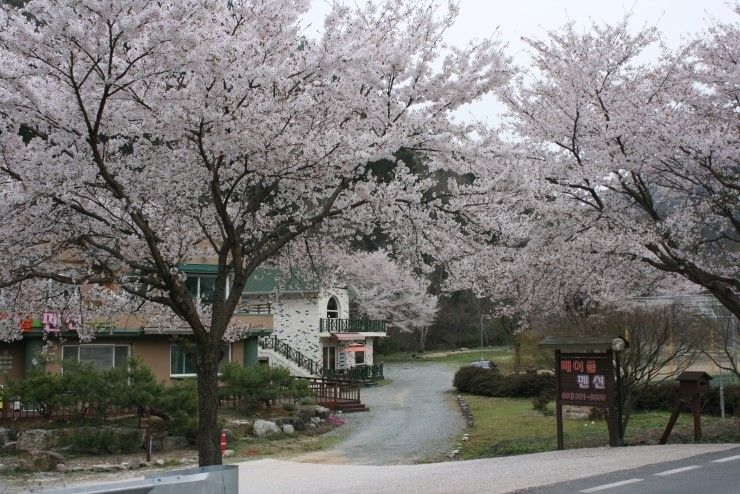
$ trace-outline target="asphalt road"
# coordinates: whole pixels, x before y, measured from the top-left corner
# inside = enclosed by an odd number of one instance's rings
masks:
[[[371,494],[498,494],[518,492],[544,493],[602,492],[606,494],[629,492],[650,494],[656,492],[715,494],[740,491],[738,481],[739,459],[733,459],[716,464],[714,460],[734,457],[740,453],[738,444],[680,445],[577,449],[486,459],[410,465],[347,465],[298,463],[274,460],[262,460],[240,463],[240,494],[330,494],[334,493]],[[610,483],[633,479],[643,479],[631,485],[608,487]],[[697,469],[669,474],[670,470],[691,465],[700,465]],[[689,476],[698,474],[701,469],[707,474],[695,483],[690,483]],[[624,486],[635,490],[620,491]],[[666,471],[664,476],[654,475]]]
[[[457,434],[461,432],[464,422],[451,392],[452,388],[453,369],[444,363],[415,363],[385,364],[385,376],[392,381],[388,385],[362,389],[362,400],[370,408],[369,412],[344,415],[348,423],[336,432],[344,438],[331,449],[303,456],[296,460],[301,462],[376,465],[409,464],[441,457],[449,452]]]
[[[619,471],[569,482],[559,483],[543,488],[524,490],[519,493],[536,494],[584,493],[601,492],[605,494],[689,494],[700,493],[723,494],[740,494],[740,447],[734,449],[695,456],[676,461],[659,463],[632,469]]]

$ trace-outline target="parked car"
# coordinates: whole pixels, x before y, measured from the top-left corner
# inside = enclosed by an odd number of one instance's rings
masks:
[[[469,365],[473,367],[476,367],[485,369],[489,369],[494,370],[497,374],[499,370],[497,366],[493,361],[489,360],[478,360],[471,362]]]

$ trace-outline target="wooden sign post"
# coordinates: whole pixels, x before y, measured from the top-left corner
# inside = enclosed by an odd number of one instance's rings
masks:
[[[556,405],[558,449],[564,449],[564,443],[562,405],[572,405],[604,408],[607,419],[610,446],[616,446],[618,442],[618,432],[616,406],[616,386],[614,373],[613,358],[611,350],[604,353],[574,353],[564,354],[556,349],[556,376],[557,388]]]
[[[614,364],[615,353],[612,349],[614,338],[564,337],[549,337],[544,339],[540,346],[554,348],[556,364],[556,398],[557,448],[564,449],[563,415],[562,410],[563,405],[571,405],[593,407],[604,409],[607,422],[610,446],[614,447],[620,445],[620,437],[619,410],[621,398],[616,374],[618,370]]]

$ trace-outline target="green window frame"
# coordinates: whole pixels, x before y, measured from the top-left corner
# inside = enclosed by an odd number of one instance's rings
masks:
[[[195,369],[192,367],[185,354],[177,344],[170,344],[170,377],[176,378],[183,377],[192,377],[196,376]],[[224,343],[224,347],[225,351],[224,356],[219,363],[219,369],[221,369],[226,363],[231,362],[231,345],[227,343]]]
[[[63,345],[62,350],[62,364],[66,361],[72,361],[84,363],[87,362],[92,363],[99,368],[119,368],[128,369],[129,365],[130,349],[130,345],[96,344],[81,344],[77,345]]]

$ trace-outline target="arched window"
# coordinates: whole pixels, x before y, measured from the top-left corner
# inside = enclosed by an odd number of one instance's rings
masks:
[[[327,316],[326,314],[327,319],[338,318],[339,316],[339,307],[337,299],[331,296],[327,304]]]

